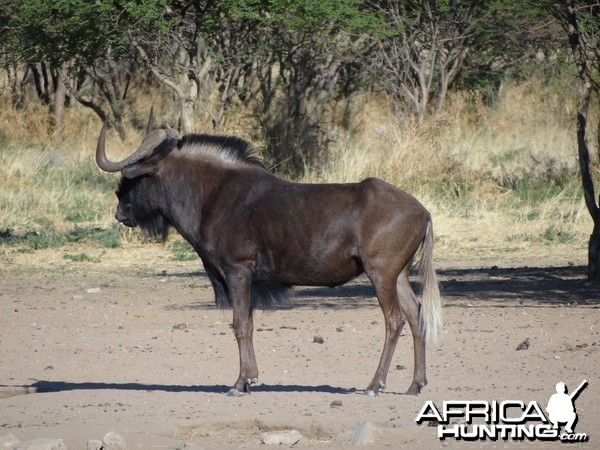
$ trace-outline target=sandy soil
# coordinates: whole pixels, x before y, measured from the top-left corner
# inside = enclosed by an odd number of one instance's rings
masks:
[[[427,400],[508,400],[536,401],[545,407],[556,383],[563,380],[572,389],[586,378],[590,383],[575,401],[579,418],[576,431],[590,435],[588,443],[573,446],[599,449],[600,357],[600,288],[585,284],[582,264],[546,267],[543,260],[495,267],[474,261],[467,264],[443,262],[439,272],[444,290],[445,333],[442,340],[428,349],[428,385],[420,396],[403,396],[412,379],[412,341],[409,335],[402,336],[392,363],[386,391],[374,399],[361,394],[373,375],[382,346],[383,318],[370,287],[364,278],[336,290],[309,288],[299,289],[294,308],[256,313],[255,345],[262,383],[248,396],[235,399],[224,394],[238,376],[237,346],[230,328],[231,312],[213,309],[210,284],[197,261],[187,263],[164,261],[153,267],[112,267],[82,263],[29,266],[20,264],[2,265],[0,299],[0,436],[12,433],[21,441],[42,437],[63,438],[70,449],[84,449],[88,439],[100,439],[110,430],[124,435],[130,449],[181,449],[186,442],[208,449],[261,447],[260,438],[267,431],[297,429],[305,438],[293,447],[347,448],[350,432],[366,421],[376,424],[374,448],[505,447],[555,447],[557,443],[499,441],[489,442],[439,441],[435,427],[415,424],[415,418]],[[530,342],[529,350],[515,350],[527,337]],[[323,338],[323,344],[314,342],[315,335]]]

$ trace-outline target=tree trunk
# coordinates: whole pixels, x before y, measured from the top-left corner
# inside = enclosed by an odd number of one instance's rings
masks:
[[[64,79],[67,75],[66,70],[62,67],[57,70],[55,82],[55,88],[53,106],[53,125],[55,133],[61,130],[64,121],[65,103],[67,90]]]
[[[590,237],[588,251],[588,270],[587,272],[588,280],[593,281],[600,281],[600,261],[599,257],[600,253],[600,227],[597,222]]]
[[[140,44],[134,43],[135,47],[145,63],[157,80],[174,91],[180,106],[180,117],[181,133],[186,134],[193,133],[194,129],[194,120],[200,85],[204,79],[208,74],[212,64],[212,60],[208,55],[196,67],[185,48],[179,46],[175,52],[174,57],[173,69],[170,74],[168,71],[162,71],[158,64],[154,63],[148,56],[145,50]]]
[[[590,163],[590,156],[586,136],[586,119],[589,102],[589,95],[590,85],[583,84],[582,91],[577,120],[578,151],[579,155],[579,159],[585,203],[594,223],[594,227],[588,245],[588,279],[591,281],[600,282],[600,209],[596,204],[592,174]]]
[[[573,0],[567,0],[565,3],[568,37],[581,82],[580,99],[577,114],[577,132],[578,152],[585,203],[594,223],[593,231],[589,241],[588,254],[588,277],[590,281],[600,282],[600,209],[596,202],[592,172],[590,165],[590,155],[586,135],[586,128],[590,97],[592,89],[592,81],[588,69],[585,53],[581,46],[577,21],[575,4]]]

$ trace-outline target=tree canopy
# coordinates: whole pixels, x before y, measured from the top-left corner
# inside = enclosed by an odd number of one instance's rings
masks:
[[[556,2],[529,2],[526,9],[520,1],[439,0],[197,0],[190,2],[174,0],[64,0],[53,2],[42,0],[0,0],[0,33],[4,66],[18,64],[40,71],[38,64],[64,78],[70,94],[116,123],[123,120],[125,112],[117,94],[124,95],[127,76],[146,72],[171,89],[179,100],[182,127],[189,132],[200,93],[217,90],[222,94],[212,113],[215,130],[220,128],[227,109],[235,98],[256,102],[263,126],[268,127],[273,115],[283,115],[291,127],[299,122],[311,123],[314,145],[323,146],[321,125],[327,104],[333,99],[350,95],[358,89],[383,89],[388,93],[400,119],[415,116],[419,121],[442,110],[447,90],[457,83],[478,88],[500,79],[509,71],[524,71],[539,51],[550,54],[565,46],[557,34],[550,9]],[[80,92],[86,78],[90,78],[99,86],[104,99],[86,97]],[[281,96],[289,103],[288,111],[281,111]]]

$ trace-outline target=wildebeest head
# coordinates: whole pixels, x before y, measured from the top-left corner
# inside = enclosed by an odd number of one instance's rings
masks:
[[[169,224],[161,212],[160,204],[161,200],[159,182],[156,175],[158,168],[158,162],[176,147],[180,137],[174,129],[158,129],[150,131],[152,120],[151,115],[146,136],[137,150],[128,157],[118,162],[109,161],[105,152],[106,122],[104,124],[99,137],[96,152],[96,162],[101,169],[108,172],[121,172],[122,176],[116,194],[119,201],[115,216],[118,221],[129,227],[139,226],[151,236],[160,236],[165,240],[168,235]]]

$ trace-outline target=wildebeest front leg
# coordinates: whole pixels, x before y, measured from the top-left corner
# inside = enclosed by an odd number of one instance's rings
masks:
[[[250,386],[258,381],[258,370],[253,345],[253,323],[252,310],[250,296],[250,278],[242,275],[229,277],[228,283],[230,298],[233,308],[233,329],[238,344],[240,364],[240,371],[239,376],[234,386],[229,393],[229,395],[240,396],[250,392]]]

